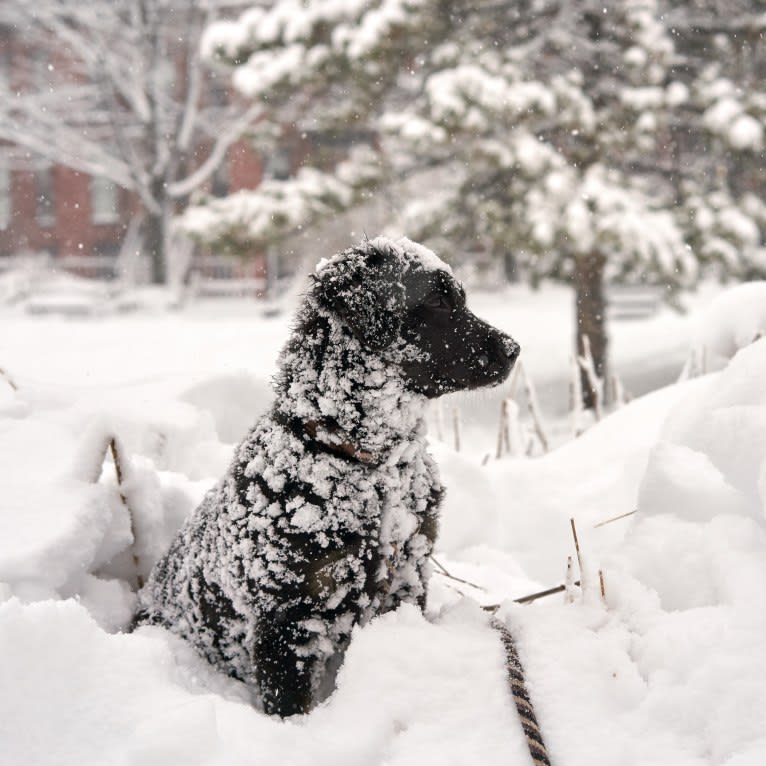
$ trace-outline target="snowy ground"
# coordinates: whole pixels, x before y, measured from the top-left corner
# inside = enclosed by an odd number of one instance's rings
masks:
[[[410,608],[385,616],[356,634],[333,697],[309,717],[283,722],[266,718],[249,707],[242,686],[214,674],[184,644],[158,628],[121,635],[132,606],[131,532],[110,461],[102,465],[107,439],[116,435],[124,462],[123,493],[135,516],[138,568],[145,572],[162,552],[182,520],[227,465],[233,445],[270,401],[268,381],[289,328],[284,317],[264,318],[252,303],[198,304],[179,312],[144,313],[98,320],[26,316],[22,308],[0,310],[0,367],[16,385],[0,380],[0,764],[316,764],[526,764],[525,744],[506,688],[499,642],[475,603],[499,603],[560,582],[572,548],[568,518],[576,518],[587,563],[585,592],[569,604],[559,595],[526,607],[506,603],[501,611],[516,633],[541,724],[555,765],[647,764],[752,766],[766,762],[766,535],[766,339],[747,346],[725,370],[647,394],[543,458],[481,461],[494,449],[500,391],[458,399],[465,427],[462,452],[434,438],[432,446],[448,488],[437,558],[452,573],[481,587],[467,586],[435,573],[428,620]],[[535,294],[519,288],[474,296],[474,310],[516,336],[550,422],[563,429],[571,336],[570,295],[558,288]],[[636,394],[677,379],[691,345],[712,334],[711,324],[665,311],[653,320],[616,323],[612,334],[615,363],[627,387]],[[740,294],[711,308],[715,330],[728,326],[704,353],[713,367],[755,337],[764,296]],[[636,515],[596,529],[594,523],[637,508]],[[599,567],[605,574],[606,604],[595,586]],[[710,292],[689,300],[703,306]]]

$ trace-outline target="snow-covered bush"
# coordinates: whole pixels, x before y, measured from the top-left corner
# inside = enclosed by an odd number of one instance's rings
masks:
[[[687,374],[704,373],[721,369],[741,350],[766,335],[766,281],[758,281],[745,283],[729,289],[720,294],[696,318],[689,358],[686,369]]]

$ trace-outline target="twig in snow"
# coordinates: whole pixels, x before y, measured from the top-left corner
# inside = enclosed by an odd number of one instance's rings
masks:
[[[684,382],[694,377],[695,359],[696,354],[695,354],[694,350],[690,350],[677,380],[678,383]]]
[[[570,522],[578,563],[582,585],[582,589],[585,590],[586,574],[584,570],[581,552],[574,518],[570,518]]]
[[[570,356],[570,363],[571,377],[569,386],[570,406],[573,436],[576,438],[583,433],[582,421],[583,409],[583,400],[582,383],[579,364],[574,356]]]
[[[0,378],[4,379],[13,391],[18,391],[18,386],[10,375],[2,368],[0,368]]]
[[[505,454],[515,457],[523,453],[522,439],[519,422],[519,409],[517,404],[513,399],[507,398],[502,401],[497,440],[496,459],[500,458]]]
[[[133,549],[132,557],[136,573],[136,581],[138,589],[142,588],[144,583],[143,578],[140,573],[139,558],[135,552],[135,548],[137,541],[136,533],[133,516],[127,497],[123,490],[123,482],[124,478],[123,463],[121,457],[121,449],[118,445],[117,440],[112,436],[109,441],[108,446],[114,463],[119,495],[121,501],[128,515],[129,519],[130,532],[133,538]]]
[[[454,441],[454,448],[456,452],[460,452],[461,444],[461,426],[459,409],[455,408],[453,411],[453,419]]]
[[[625,390],[621,380],[617,374],[613,373],[610,379],[611,384],[612,402],[615,409],[622,407],[630,400]]]
[[[440,563],[432,556],[430,558],[436,566],[438,570],[435,574],[440,574],[454,581],[464,584],[482,591],[487,591],[484,587],[453,575]]]
[[[560,584],[560,585],[513,600],[513,603],[523,604],[527,604],[539,599],[562,592],[566,590],[566,584]],[[493,612],[500,608],[501,604],[495,604],[482,606],[482,609],[486,611]],[[580,580],[572,582],[572,586],[580,586]]]
[[[522,597],[514,600],[515,603],[523,604],[530,603],[541,598],[561,592],[565,590],[567,584],[561,584],[561,585]],[[580,581],[576,581],[572,584],[579,587]]]
[[[441,399],[437,399],[434,406],[436,435],[439,441],[444,441],[444,426],[443,407]]]
[[[535,440],[535,433],[533,429],[528,432],[528,438],[526,447],[524,453],[526,457],[530,457],[534,454]]]
[[[513,368],[510,379],[509,384],[509,393],[507,398],[513,399],[515,396],[517,386],[521,367],[520,363],[516,363]]]
[[[491,453],[486,453],[482,460],[481,465],[482,467],[487,465],[491,457]]]
[[[511,457],[517,457],[523,453],[523,436],[522,438],[519,416],[519,406],[514,400],[506,398],[507,408],[508,451]]]
[[[638,510],[634,510],[605,520],[594,525],[594,529],[611,523],[618,520],[626,518],[635,514]]]
[[[549,450],[549,442],[543,424],[535,389],[533,384],[526,370],[520,361],[515,365],[519,370],[519,376],[523,381],[530,413],[536,434],[545,452]]]
[[[598,572],[599,576],[600,588],[600,593],[603,601],[606,603],[605,586],[603,571],[600,568]]]
[[[566,573],[564,587],[565,585],[566,601],[568,603],[573,603],[575,595],[574,588],[574,584],[573,561],[571,556],[567,556],[567,560]]]
[[[496,454],[496,459],[500,459],[504,452],[510,452],[510,440],[508,430],[509,426],[508,421],[508,400],[504,399],[501,403],[500,415],[497,439]]]

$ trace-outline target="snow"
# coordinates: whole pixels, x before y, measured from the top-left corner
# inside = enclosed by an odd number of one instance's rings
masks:
[[[718,98],[704,113],[704,121],[707,127],[714,133],[724,137],[733,148],[740,151],[745,150],[758,151],[762,148],[764,127],[761,121],[745,111],[747,104],[742,103],[724,88],[722,97]],[[710,96],[714,95],[711,90]]]
[[[108,459],[99,478],[105,436],[116,434],[125,463],[123,493],[135,515],[140,570],[160,555],[187,514],[225,470],[234,445],[271,401],[267,382],[288,329],[283,319],[263,318],[245,302],[221,310],[202,303],[184,312],[91,320],[25,316],[20,309],[3,312],[0,365],[19,386],[15,392],[0,375],[0,724],[1,764],[291,763],[301,765],[526,762],[525,744],[506,688],[500,642],[473,601],[499,603],[563,581],[567,555],[573,555],[568,524],[576,517],[590,587],[571,604],[558,595],[525,607],[506,603],[500,610],[516,636],[540,723],[554,763],[749,766],[763,762],[766,679],[766,529],[766,339],[751,343],[763,302],[763,286],[755,283],[724,293],[696,318],[665,313],[643,323],[615,322],[612,344],[619,369],[633,372],[669,360],[664,380],[677,376],[686,346],[701,333],[721,353],[720,370],[643,396],[544,457],[481,462],[494,441],[499,392],[459,399],[467,425],[462,453],[431,435],[431,447],[447,488],[436,558],[452,574],[482,586],[483,590],[433,574],[428,618],[407,606],[356,631],[333,696],[309,716],[281,723],[254,711],[243,686],[214,672],[184,642],[158,627],[123,634],[133,606],[130,524]],[[468,296],[477,313],[512,331],[524,348],[525,365],[538,383],[564,384],[571,325],[561,319],[571,295],[558,287],[536,294],[520,288]],[[637,509],[636,515],[596,529],[595,523]],[[552,416],[554,397],[540,384],[544,408]],[[600,602],[596,570],[604,571],[606,603]],[[715,345],[712,333],[719,327],[729,340]],[[298,523],[313,524],[310,510],[303,510]]]
[[[318,218],[348,207],[360,189],[374,185],[380,172],[379,161],[374,151],[363,145],[351,149],[348,158],[339,164],[332,173],[309,167],[301,167],[294,176],[284,180],[266,179],[255,189],[244,189],[222,198],[213,198],[202,204],[190,205],[176,220],[177,226],[191,237],[211,242],[219,240],[237,241],[243,253],[251,252],[252,248],[270,240],[277,234],[299,230]]]
[[[749,345],[757,338],[766,335],[766,281],[755,281],[739,285],[724,292],[715,298],[697,318],[693,332],[692,349],[699,359],[704,356],[706,369],[712,370],[719,369],[729,361],[737,351]]]

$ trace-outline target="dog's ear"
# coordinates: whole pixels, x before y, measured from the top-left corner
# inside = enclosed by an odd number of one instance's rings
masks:
[[[402,261],[394,249],[366,242],[358,247],[346,251],[330,261],[315,274],[314,292],[320,304],[338,316],[361,342],[373,350],[381,350],[391,345],[399,334],[405,302],[405,293],[402,281]]]

